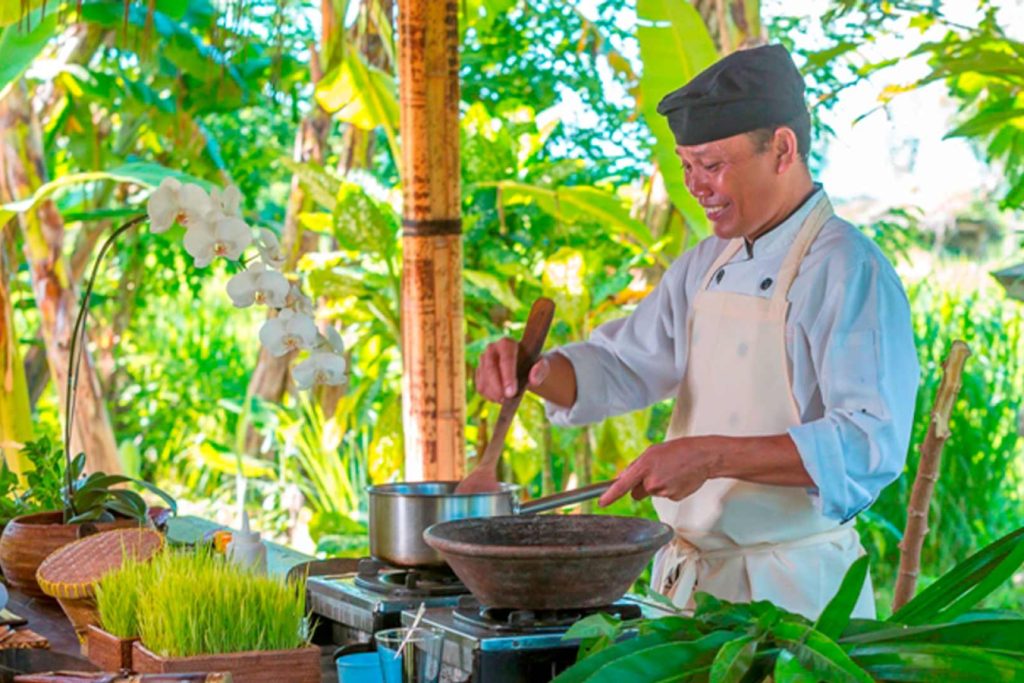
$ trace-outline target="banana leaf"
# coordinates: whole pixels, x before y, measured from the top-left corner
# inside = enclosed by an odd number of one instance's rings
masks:
[[[1015,683],[1024,682],[1024,660],[1020,656],[989,652],[975,647],[928,643],[887,643],[857,646],[851,650],[851,657],[876,680],[930,683],[937,681],[945,683],[984,681],[990,683],[1000,682]]]
[[[705,667],[720,646],[741,635],[733,632],[717,632],[691,642],[678,642],[685,634],[675,631],[658,631],[624,641],[600,651],[575,665],[555,678],[551,683],[596,683],[600,681],[612,681],[619,683],[624,680],[658,680],[666,670],[662,665],[670,661],[669,670],[677,674],[681,673],[680,669],[688,661],[695,663],[703,657]]]
[[[845,646],[878,643],[916,642],[963,646],[973,646],[985,649],[1020,653],[1024,655],[1024,618],[1018,617],[1014,619],[996,619],[929,626],[898,627],[842,638],[840,642]]]
[[[918,625],[938,619],[949,621],[970,609],[1014,574],[1024,561],[1024,526],[987,546],[962,562],[941,577],[906,604],[889,618],[890,622],[912,625]]]
[[[869,558],[865,555],[854,562],[848,570],[837,593],[829,602],[815,624],[815,629],[830,638],[837,638],[842,634],[849,624],[851,615],[861,594],[867,574],[869,562]]]

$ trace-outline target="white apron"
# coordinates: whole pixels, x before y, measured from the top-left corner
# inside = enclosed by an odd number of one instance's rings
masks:
[[[657,497],[653,501],[660,518],[676,530],[676,538],[656,555],[651,587],[669,597],[679,607],[693,609],[693,592],[701,591],[729,601],[769,600],[790,611],[815,619],[837,590],[848,567],[864,552],[852,522],[843,526],[817,512],[805,488],[767,485],[717,477],[708,481],[694,493],[679,502]],[[666,438],[707,435],[749,436],[782,434],[799,422],[799,411],[791,390],[786,344],[787,293],[810,244],[833,213],[829,199],[822,197],[804,222],[783,263],[770,298],[707,290],[711,278],[743,246],[743,238],[733,239],[707,273],[693,303],[689,324],[689,356]],[[873,595],[868,579],[854,612],[855,617],[874,617]]]

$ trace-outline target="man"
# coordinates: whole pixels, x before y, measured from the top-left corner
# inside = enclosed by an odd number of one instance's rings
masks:
[[[676,402],[666,441],[650,448],[626,468],[600,502],[603,507],[629,492],[637,500],[650,495],[661,519],[675,528],[677,537],[656,556],[652,584],[681,607],[692,607],[695,590],[733,601],[766,599],[812,618],[818,616],[863,548],[852,522],[903,469],[912,423],[918,372],[907,299],[893,268],[873,243],[835,215],[821,186],[813,183],[806,165],[810,129],[802,79],[786,50],[775,44],[728,55],[663,100],[658,107],[673,130],[688,190],[703,206],[715,233],[679,258],[630,317],[601,325],[587,342],[569,345],[546,355],[531,370],[529,388],[545,399],[553,422],[565,425],[585,424],[646,406],[674,394]],[[505,339],[487,348],[476,374],[478,391],[496,402],[515,393],[515,341]],[[854,612],[858,617],[875,615],[869,581]]]

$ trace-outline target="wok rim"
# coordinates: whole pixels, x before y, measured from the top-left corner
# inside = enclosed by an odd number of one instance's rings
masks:
[[[503,520],[530,520],[532,516],[514,515],[504,515],[453,520],[435,523],[424,530],[423,537],[426,543],[444,556],[452,555],[464,557],[534,560],[540,558],[567,560],[613,557],[620,558],[651,553],[668,543],[675,535],[674,529],[664,522],[635,517],[604,515],[572,515],[574,519],[587,518],[607,520],[612,519],[627,520],[649,526],[651,530],[650,536],[640,541],[614,543],[588,546],[563,543],[559,544],[527,545],[518,546],[481,544],[454,540],[438,536],[438,531],[444,532],[445,528],[470,523],[491,522]]]

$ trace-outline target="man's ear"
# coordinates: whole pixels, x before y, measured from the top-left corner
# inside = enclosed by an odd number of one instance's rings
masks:
[[[783,174],[796,163],[800,162],[797,137],[793,130],[786,126],[779,126],[774,133],[772,143],[772,150],[775,157],[776,173]]]

